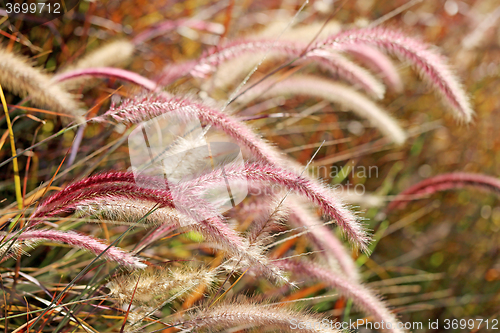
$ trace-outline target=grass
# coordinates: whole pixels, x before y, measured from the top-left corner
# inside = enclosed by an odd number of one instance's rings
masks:
[[[119,2],[80,3],[76,10],[48,24],[23,32],[24,21],[0,21],[2,56],[16,65],[0,74],[3,114],[0,125],[6,130],[0,140],[1,295],[0,326],[4,332],[69,332],[292,331],[290,323],[320,323],[324,319],[340,322],[359,319],[425,324],[439,320],[443,332],[445,319],[499,319],[500,269],[498,265],[500,218],[498,191],[499,150],[498,125],[498,42],[493,28],[481,34],[474,30],[497,6],[494,1],[379,2],[346,1],[331,8],[325,3],[245,2],[213,3],[201,1],[164,5],[140,0]],[[186,177],[193,168],[197,177],[167,186],[149,177],[140,186],[131,172],[127,136],[145,121],[177,112],[180,118],[198,117],[209,142],[226,141],[237,143],[246,163],[214,171],[185,166],[176,171]],[[205,195],[208,189],[240,186],[245,179],[250,195],[233,209],[223,211]],[[460,43],[472,34],[482,40],[471,46]],[[22,80],[16,73],[26,71],[34,80]],[[192,143],[179,141],[173,152]],[[208,149],[212,167],[217,157]],[[317,32],[332,29],[328,37]],[[336,327],[324,327],[322,331],[336,331]],[[3,144],[9,139],[11,151]]]

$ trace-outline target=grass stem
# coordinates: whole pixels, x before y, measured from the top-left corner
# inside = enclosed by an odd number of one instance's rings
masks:
[[[1,85],[0,86],[0,94],[1,100],[5,114],[7,124],[9,133],[11,147],[13,159],[12,161],[13,163],[14,179],[16,195],[16,199],[19,211],[23,209],[23,202],[19,172],[18,162],[16,157],[16,152],[14,134],[9,114],[5,97]]]

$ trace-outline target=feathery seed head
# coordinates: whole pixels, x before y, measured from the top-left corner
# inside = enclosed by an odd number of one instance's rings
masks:
[[[6,89],[23,97],[29,96],[34,105],[44,108],[48,108],[53,111],[76,116],[79,121],[83,121],[81,117],[82,113],[80,106],[71,94],[66,91],[61,85],[51,81],[51,78],[40,69],[32,66],[26,58],[8,51],[0,46],[0,84]]]
[[[203,268],[194,268],[186,265],[182,267],[175,267],[166,269],[150,268],[140,271],[136,271],[129,274],[124,274],[114,278],[107,284],[110,291],[110,295],[118,300],[120,304],[128,304],[132,301],[133,305],[154,308],[171,298],[172,300],[184,296],[198,286],[202,284],[210,288],[216,280],[216,271]]]
[[[383,28],[372,28],[368,29],[361,29],[349,30],[332,36],[323,41],[317,43],[314,48],[320,48],[327,47],[338,51],[351,50],[358,45],[371,45],[382,49],[399,57],[403,60],[407,62],[419,72],[420,76],[430,83],[451,107],[459,119],[470,122],[474,113],[470,104],[468,95],[467,95],[453,71],[450,69],[443,56],[432,50],[430,46],[414,38],[409,37],[399,32]]]

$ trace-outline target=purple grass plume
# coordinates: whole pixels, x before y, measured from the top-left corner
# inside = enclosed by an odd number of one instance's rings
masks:
[[[481,189],[490,192],[496,193],[500,195],[500,180],[497,178],[481,174],[458,172],[439,175],[426,179],[410,187],[397,195],[395,199],[388,205],[387,210],[392,210],[400,208],[404,208],[407,202],[413,200],[407,198],[411,196],[412,198],[425,197],[441,191],[444,191],[452,189],[458,189],[466,187],[471,187]]]
[[[386,305],[368,288],[339,274],[335,274],[331,270],[325,269],[318,265],[310,262],[302,261],[282,260],[277,263],[282,268],[306,279],[325,283],[336,289],[342,295],[351,299],[355,305],[368,315],[372,316],[373,321],[380,323],[385,322],[384,332],[398,333],[407,332],[402,328],[400,328],[401,324],[394,314],[390,312]],[[387,328],[388,322],[392,328]]]
[[[470,122],[474,113],[470,104],[468,96],[462,87],[459,81],[446,62],[443,56],[432,50],[430,46],[414,38],[409,37],[400,32],[390,30],[383,28],[372,28],[370,29],[363,29],[349,30],[332,36],[323,41],[317,43],[312,49],[321,48],[331,48],[339,51],[348,50],[352,51],[357,45],[371,45],[393,54],[407,62],[416,69],[421,77],[431,84],[453,110],[457,118],[466,122]]]
[[[90,67],[92,68],[75,69],[64,72],[57,75],[52,78],[52,81],[57,82],[63,82],[83,77],[99,77],[112,78],[121,80],[133,83],[146,89],[154,92],[157,88],[157,84],[154,82],[134,72],[118,68],[108,67]]]
[[[16,236],[15,233],[5,236],[9,239],[15,236],[16,242],[23,241],[31,244],[43,241],[47,241],[67,244],[73,247],[89,251],[96,255],[102,254],[103,258],[129,268],[140,269],[147,267],[140,259],[121,249],[113,246],[109,247],[102,240],[89,236],[71,231],[64,232],[57,230],[49,230],[34,229],[25,231]]]

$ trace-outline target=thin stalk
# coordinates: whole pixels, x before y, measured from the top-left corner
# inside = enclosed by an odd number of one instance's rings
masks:
[[[5,115],[8,128],[13,159],[12,158],[13,165],[14,177],[16,196],[17,205],[19,210],[23,210],[23,201],[22,197],[21,184],[19,174],[19,169],[17,160],[16,155],[15,141],[9,114],[7,107],[7,105],[3,91],[3,90],[0,84],[0,95]]]
[[[19,156],[23,154],[28,151],[30,151],[46,142],[62,135],[68,131],[69,131],[89,122],[90,122],[90,120],[86,120],[85,122],[75,124],[63,129],[59,131],[31,146],[25,149],[18,154],[16,154],[9,158],[0,163],[0,167],[4,166],[5,165],[12,160],[16,159]]]

